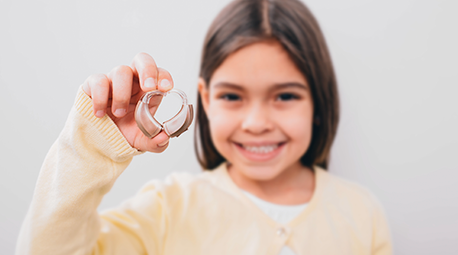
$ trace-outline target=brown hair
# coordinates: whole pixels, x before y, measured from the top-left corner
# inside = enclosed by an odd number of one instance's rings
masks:
[[[304,75],[310,87],[314,103],[314,122],[310,146],[301,158],[301,163],[305,166],[318,165],[326,169],[328,164],[330,149],[336,133],[339,117],[339,103],[336,78],[324,37],[315,18],[306,6],[298,0],[235,0],[223,9],[215,19],[208,30],[205,40],[201,60],[200,75],[208,85],[214,72],[230,54],[243,47],[256,42],[275,39],[280,42],[298,68]],[[226,160],[216,149],[211,139],[208,120],[203,108],[200,94],[198,94],[196,115],[195,144],[198,161],[204,169],[213,169]]]

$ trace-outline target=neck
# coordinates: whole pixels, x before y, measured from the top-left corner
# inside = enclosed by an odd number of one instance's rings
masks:
[[[315,179],[313,171],[310,168],[303,166],[299,162],[289,167],[273,178],[268,180],[258,180],[252,179],[244,175],[242,171],[237,170],[233,165],[228,164],[228,172],[231,178],[238,187],[266,201],[277,204],[288,205],[294,205],[306,203],[311,199],[315,186]]]

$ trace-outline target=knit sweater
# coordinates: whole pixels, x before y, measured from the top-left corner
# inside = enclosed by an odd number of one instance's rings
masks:
[[[335,176],[318,167],[314,167],[316,186],[313,196],[308,205],[296,218],[286,224],[277,223],[265,214],[237,187],[228,174],[226,164],[220,165],[217,169],[196,174],[182,173],[172,174],[163,181],[151,180],[133,197],[116,208],[100,213],[96,210],[103,197],[111,188],[117,178],[129,164],[134,156],[142,153],[131,147],[112,120],[107,116],[99,119],[93,115],[91,99],[80,88],[74,105],[63,130],[47,155],[39,175],[33,199],[19,236],[16,254],[158,254],[171,255],[194,254],[258,254],[277,255],[282,247],[288,245],[297,255],[308,254],[348,254],[357,255],[369,254],[380,255],[391,254],[391,244],[389,232],[382,208],[372,194],[358,185]]]

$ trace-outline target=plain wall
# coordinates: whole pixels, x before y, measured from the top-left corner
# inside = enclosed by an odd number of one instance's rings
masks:
[[[385,207],[392,232],[395,254],[458,254],[458,117],[458,32],[458,1],[389,0],[385,1],[350,0],[307,0],[307,4],[320,22],[330,49],[338,77],[342,112],[338,133],[332,152],[330,172],[361,184],[371,189]],[[129,65],[136,54],[143,51],[152,54],[159,66],[171,71],[176,87],[187,92],[191,102],[195,103],[200,54],[205,33],[212,20],[228,1],[201,0],[159,1],[95,1],[1,0],[0,5],[0,115],[1,119],[0,220],[0,254],[12,254],[20,227],[32,198],[36,180],[45,155],[63,127],[79,86],[91,74],[108,72],[117,65]],[[137,157],[119,179],[100,205],[101,209],[114,206],[133,195],[149,179],[162,178],[173,171],[199,172],[200,168],[194,155],[192,129],[172,142],[163,154],[145,154]]]

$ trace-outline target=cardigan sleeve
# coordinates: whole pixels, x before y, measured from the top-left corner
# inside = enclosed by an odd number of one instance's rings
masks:
[[[109,117],[97,118],[92,114],[92,101],[80,88],[74,105],[63,130],[49,151],[42,166],[35,189],[32,201],[18,238],[16,254],[152,254],[161,247],[155,245],[164,233],[166,224],[161,197],[157,190],[150,188],[123,204],[118,209],[105,212],[101,216],[96,210],[103,197],[112,187],[115,181],[132,160],[133,156],[142,153],[131,147],[117,127]],[[154,226],[149,228],[143,226]]]

